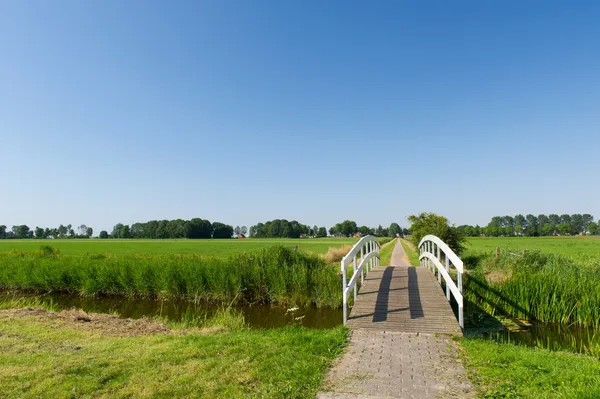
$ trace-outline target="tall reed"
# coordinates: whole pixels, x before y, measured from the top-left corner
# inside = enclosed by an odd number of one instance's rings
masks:
[[[504,314],[523,319],[570,324],[600,328],[600,265],[598,260],[578,261],[558,255],[533,252],[521,256],[496,258],[492,256],[484,256],[477,267],[466,275],[464,292],[471,306],[477,307],[490,314]]]
[[[42,292],[60,291],[88,295],[122,295],[136,297],[169,297],[196,300],[209,300],[293,304],[315,304],[319,306],[341,306],[341,284],[337,269],[330,266],[318,256],[290,250],[280,246],[238,254],[225,259],[195,255],[145,255],[113,257],[109,255],[69,256],[44,251],[39,253],[0,253],[0,289],[27,290]]]

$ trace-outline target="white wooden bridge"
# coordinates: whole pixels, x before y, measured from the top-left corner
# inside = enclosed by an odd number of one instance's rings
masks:
[[[467,398],[474,397],[474,391],[458,358],[452,336],[462,336],[464,325],[464,307],[462,291],[463,261],[438,237],[427,235],[419,243],[420,266],[411,266],[407,260],[399,240],[388,245],[395,245],[391,265],[380,265],[380,246],[374,236],[363,237],[341,261],[343,291],[344,323],[350,328],[351,340],[344,355],[329,373],[319,398],[429,398],[446,397]],[[456,309],[456,316],[452,308],[451,301]]]

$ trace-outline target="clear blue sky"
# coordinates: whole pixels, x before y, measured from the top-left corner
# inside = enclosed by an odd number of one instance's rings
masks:
[[[148,1],[6,1],[0,2],[0,153],[3,167],[0,176],[0,224],[50,227],[68,223],[109,230],[114,224],[161,219],[201,217],[241,226],[278,218],[328,226],[348,218],[370,226],[396,221],[406,227],[405,215],[427,210],[445,215],[454,223],[486,224],[493,215],[524,213],[591,213],[600,217],[600,2],[471,2],[221,1],[160,2]]]

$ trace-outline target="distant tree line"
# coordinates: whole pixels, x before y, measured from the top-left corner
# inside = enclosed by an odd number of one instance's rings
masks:
[[[77,232],[73,229],[71,224],[65,225],[67,226],[61,224],[58,228],[45,228],[37,227],[33,230],[27,225],[14,225],[10,231],[5,225],[0,225],[0,239],[20,239],[35,238],[39,239],[56,238],[90,238],[93,234],[93,229],[85,225],[81,225],[77,228]]]
[[[547,215],[541,214],[537,216],[530,214],[524,216],[520,214],[515,216],[496,216],[492,218],[488,225],[483,227],[477,226],[464,225],[457,227],[461,235],[473,237],[480,236],[490,236],[494,237],[503,236],[527,236],[531,237],[540,236],[565,235],[576,235],[583,234],[600,235],[599,223],[594,221],[594,217],[590,214],[562,214],[564,215],[553,214]]]
[[[119,223],[114,226],[109,238],[130,238],[153,239],[175,239],[179,238],[198,239],[223,238],[232,238],[235,229],[231,226],[223,223],[217,222],[212,223],[208,220],[197,218],[189,220],[178,219],[174,220],[154,220],[143,223],[135,223],[130,226]],[[107,238],[108,234],[104,231],[100,233],[100,238]],[[236,229],[245,230],[245,226],[236,228]]]
[[[349,220],[345,220],[344,222],[338,223],[329,229],[330,236],[344,236],[349,237],[359,233],[362,235],[373,235],[379,237],[394,237],[398,235],[401,236],[410,235],[410,230],[401,228],[397,223],[392,223],[388,228],[384,228],[380,225],[376,228],[371,228],[367,226],[357,226],[356,222]]]
[[[254,225],[249,229],[245,226],[234,226],[198,218],[194,218],[190,220],[177,219],[173,220],[157,220],[135,223],[131,225],[117,223],[110,232],[103,230],[99,232],[98,237],[102,239],[112,238],[163,239],[175,239],[182,238],[195,239],[228,238],[234,236],[245,236],[248,232],[251,237],[260,238],[298,238],[303,236],[312,237],[328,237],[328,231],[326,227],[310,226],[294,220],[277,219]],[[51,238],[90,238],[93,234],[93,228],[81,224],[75,231],[71,224],[61,225],[56,228],[45,228],[37,227],[33,230],[27,225],[14,226],[9,231],[5,225],[0,225],[0,239]],[[396,222],[385,228],[380,225],[375,228],[364,226],[357,226],[355,221],[346,220],[329,228],[329,235],[340,237],[350,237],[358,233],[362,235],[373,235],[381,237],[410,235],[409,229],[401,228]]]
[[[274,219],[276,220],[269,221],[251,226],[249,231],[251,237],[260,238],[298,238],[302,236],[306,236],[327,237],[327,232],[325,227],[310,226],[294,221],[288,221],[284,219]]]

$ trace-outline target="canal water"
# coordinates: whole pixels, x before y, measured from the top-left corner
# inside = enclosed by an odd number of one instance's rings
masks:
[[[83,297],[79,295],[56,293],[39,295],[18,293],[0,293],[0,303],[25,298],[50,304],[58,310],[77,308],[89,313],[115,313],[124,318],[160,317],[175,321],[179,321],[190,316],[209,317],[228,304],[209,302],[193,302],[182,300],[171,300],[133,299],[113,296],[93,297]],[[273,328],[296,324],[311,328],[331,328],[342,324],[342,310],[331,308],[319,308],[311,306],[296,306],[292,307],[260,304],[256,305],[244,304],[242,305],[233,305],[232,308],[242,313],[248,326],[254,328]]]
[[[590,327],[583,327],[571,326],[560,324],[549,324],[532,322],[529,326],[525,326],[517,330],[511,329],[506,329],[500,332],[493,332],[485,334],[486,337],[503,343],[510,343],[553,350],[565,350],[578,353],[584,353],[596,355],[600,355],[600,331]]]

